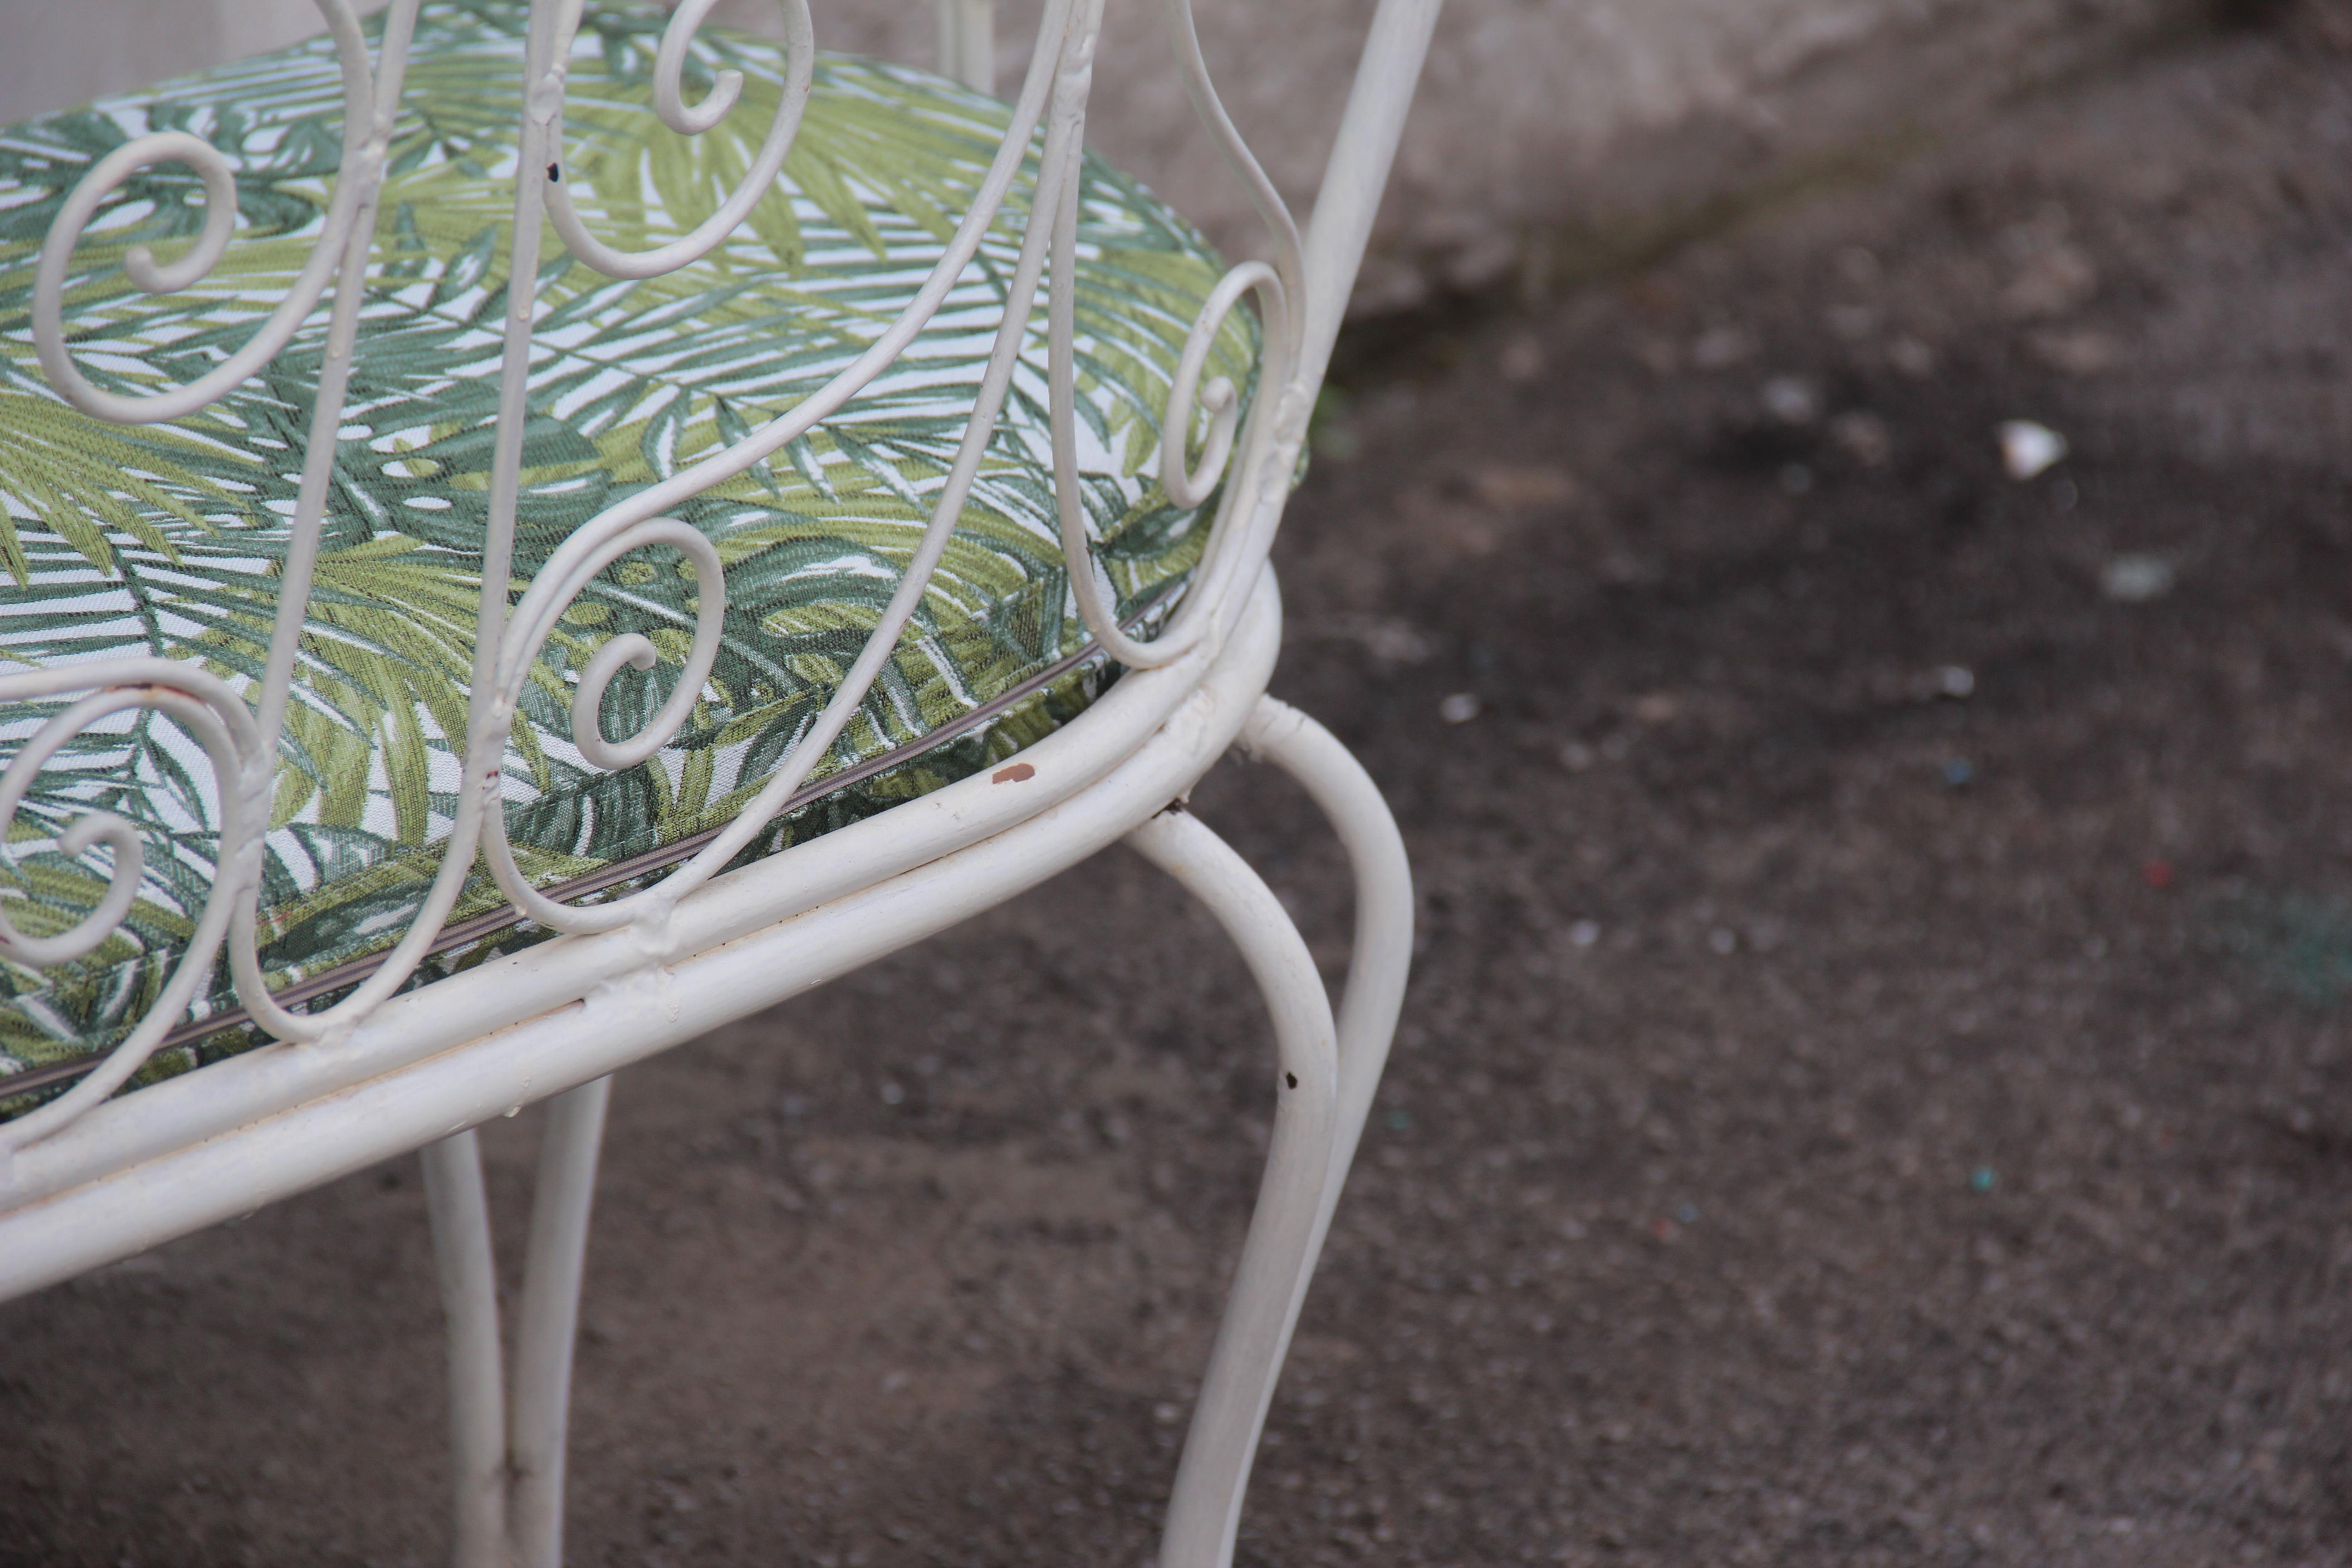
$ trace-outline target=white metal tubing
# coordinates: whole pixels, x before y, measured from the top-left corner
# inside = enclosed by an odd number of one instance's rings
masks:
[[[534,1194],[517,1352],[509,1460],[513,1479],[510,1514],[516,1568],[560,1568],[562,1556],[563,1487],[571,1374],[595,1175],[612,1080],[603,1076],[553,1098],[548,1108]]]
[[[222,818],[215,885],[172,983],[101,1068],[66,1094],[0,1130],[0,1158],[70,1123],[114,1091],[186,1010],[195,977],[210,967],[215,948],[226,933],[234,961],[249,948],[251,899],[258,874],[258,828],[265,818],[277,719],[288,674],[326,491],[320,440],[331,461],[344,385],[338,357],[349,357],[381,178],[418,0],[398,0],[386,18],[378,68],[371,74],[358,21],[345,0],[320,0],[341,62],[346,111],[344,150],[325,228],[290,296],[255,338],[205,378],[152,398],[126,400],[91,392],[65,352],[58,296],[36,300],[35,327],[45,365],[63,395],[89,412],[117,421],[159,421],[198,407],[274,356],[341,265],[326,371],[313,399],[311,441],[281,589],[282,604],[263,677],[260,725],[241,696],[217,701],[196,689],[201,670],[169,661],[121,658],[70,667],[70,679],[120,689],[142,683],[198,696],[213,707],[212,719],[241,737],[259,729],[235,765],[223,765],[213,742]],[[189,142],[210,194],[201,241],[177,261],[158,268],[141,246],[125,254],[125,269],[150,293],[189,288],[218,262],[235,223],[234,183],[216,151],[179,132],[161,132],[119,148],[79,183],[47,238],[40,278],[60,287],[82,224],[121,175]],[[46,670],[0,679],[9,698],[22,699],[44,691]],[[117,855],[116,877],[133,863]],[[146,668],[160,664],[167,672],[150,678]]]
[[[688,958],[656,968],[629,931],[557,941],[396,998],[341,1042],[262,1047],[101,1107],[57,1140],[20,1153],[16,1163],[50,1194],[0,1215],[0,1300],[27,1292],[339,1177],[663,1051],[977,915],[1105,847],[1188,788],[1234,741],[1267,680],[1279,643],[1279,612],[1270,578],[1264,578],[1247,616],[1197,687],[1190,663],[1129,677],[1076,722],[1021,753],[1031,776],[982,774],[816,840],[797,867],[765,860],[717,880],[677,910],[673,931]],[[1164,675],[1190,695],[1119,763],[1041,812],[996,805],[993,821],[1013,824],[982,837],[995,800],[1048,782],[1048,769],[1083,771],[1095,762],[1078,731],[1120,693]],[[184,1097],[163,1114],[135,1113],[140,1101],[208,1079],[242,1092]],[[786,919],[781,911],[811,885],[830,885],[832,901]],[[918,856],[912,869],[877,882],[872,869],[883,852]],[[74,1156],[80,1181],[60,1191],[64,1154]],[[134,1132],[148,1145],[137,1163],[121,1156]],[[549,1000],[511,1017],[514,994]]]
[[[1232,1557],[1240,1511],[1258,1440],[1312,1268],[1317,1225],[1331,1174],[1338,1061],[1331,1010],[1314,961],[1278,900],[1241,858],[1189,812],[1172,806],[1137,827],[1126,840],[1192,893],[1219,920],[1248,964],[1273,1015],[1279,1062],[1274,1132],[1256,1205],[1178,1470],[1158,1560],[1160,1568],[1227,1568]]]
[[[1167,0],[1187,90],[1274,232],[1276,269],[1302,300],[1299,312],[1269,311],[1261,390],[1200,576],[1150,662],[1230,626],[1244,584],[1265,559],[1318,379],[1375,210],[1438,0],[1381,0],[1318,209],[1311,268],[1287,214],[1218,103],[1193,32],[1189,0]],[[499,424],[465,757],[449,840],[433,884],[409,928],[370,977],[335,1005],[296,1015],[271,998],[254,952],[259,835],[236,827],[249,812],[229,812],[221,837],[219,895],[238,906],[227,937],[232,973],[251,1018],[281,1039],[326,1039],[356,1026],[398,989],[437,932],[472,864],[482,830],[503,825],[493,778],[514,713],[503,626],[542,207],[564,190],[554,176],[517,182]],[[1083,115],[1100,0],[1048,0],[1013,124],[977,197],[918,298],[851,367],[783,416],[603,514],[571,542],[632,527],[751,464],[835,411],[921,331],[995,215],[1053,99],[1032,222],[1052,227],[1058,138],[1073,144]],[[318,409],[320,428],[332,428],[338,369],[351,349],[350,310],[398,92],[415,0],[395,4],[378,69],[371,73],[347,0],[322,0],[344,57],[347,110],[345,165],[329,235],[347,246],[341,305]],[[756,801],[656,889],[591,910],[537,908],[530,892],[508,889],[549,924],[578,931],[633,919],[647,943],[661,947],[672,904],[748,847],[856,701],[896,636],[902,602],[921,592],[937,541],[927,538],[884,619],[819,723]],[[553,0],[532,7],[520,163],[528,171],[560,165],[563,58],[580,18],[580,0]],[[680,10],[663,43],[666,118],[698,124],[724,111],[724,91],[690,109],[676,100],[675,68],[708,4],[698,0]],[[273,731],[302,613],[299,583],[289,575],[261,696],[263,729]],[[180,287],[218,258],[228,233],[215,211],[197,248],[166,268],[132,256],[125,266],[147,288]],[[0,1146],[17,1147],[51,1137],[90,1109],[107,1087],[95,1080],[0,1133]],[[951,0],[941,26],[967,59],[984,58],[990,8],[981,0]],[[312,442],[297,535],[315,534],[329,449]],[[274,746],[264,745],[223,792],[257,803],[268,796]],[[993,361],[972,424],[992,424],[1002,370]],[[1034,293],[1034,247],[1024,243],[1016,308],[1024,316]],[[952,474],[932,531],[951,523],[959,475]],[[161,403],[113,410],[113,417],[160,417]],[[809,56],[803,29],[794,29],[796,69]],[[1317,326],[1312,353],[1299,354],[1309,313]],[[92,202],[108,180],[92,178],[76,190]],[[999,339],[1020,336],[1021,323],[1009,310]],[[111,1070],[128,1072],[139,1052],[122,1048]],[[175,142],[170,147],[214,174],[202,153]],[[789,141],[789,108],[771,130]],[[120,668],[83,672],[116,683]],[[0,1193],[18,1185],[0,1169]]]
[[[494,758],[503,756],[503,731],[488,700],[509,585],[522,437],[526,421],[531,324],[535,305],[543,186],[537,181],[518,179],[509,252],[508,305],[482,570],[467,743],[451,834],[434,879],[406,931],[376,971],[334,1006],[298,1015],[279,1005],[269,994],[252,941],[252,896],[245,898],[240,936],[229,953],[241,1000],[257,1024],[282,1039],[315,1039],[371,1013],[398,988],[424,956],[458,898],[474,861],[484,799],[495,799]],[[550,66],[552,20],[543,7],[533,7],[527,47],[527,79],[534,89]],[[526,113],[521,134],[521,168],[543,162],[548,139],[545,120]],[[299,625],[301,609],[282,610]]]
[[[1306,239],[1305,327],[1298,375],[1307,387],[1320,385],[1386,185],[1442,0],[1381,0],[1324,175]]]
[[[1240,458],[1229,462],[1224,494],[1186,604],[1154,640],[1184,648],[1190,637],[1212,640],[1230,625],[1238,605],[1237,584],[1254,580],[1266,559],[1307,430],[1315,382],[1301,375],[1303,315],[1294,307],[1265,315],[1258,394],[1242,437]],[[1286,300],[1302,296],[1308,286],[1298,230],[1286,205],[1222,106],[1201,51],[1190,0],[1168,0],[1164,9],[1189,99],[1265,225],[1274,252],[1273,268]],[[1190,411],[1171,406],[1165,417],[1190,416]]]
[[[1180,75],[1197,115],[1267,228],[1276,253],[1274,265],[1286,289],[1295,295],[1307,284],[1299,234],[1286,204],[1223,106],[1202,52],[1192,12],[1192,0],[1165,0],[1164,16],[1178,58]]]
[[[346,152],[346,164],[355,164],[356,205],[337,270],[328,342],[313,402],[293,529],[280,570],[282,587],[257,706],[257,724],[264,735],[278,736],[289,698],[297,652],[304,629],[353,354],[383,174],[396,121],[417,5],[412,0],[387,14],[382,52],[369,98],[352,93],[346,144],[355,144],[357,155]],[[266,793],[276,781],[264,768],[264,777],[247,785]],[[362,58],[356,21],[341,24],[354,35],[353,50]],[[266,753],[272,763],[277,760],[274,745]]]
[[[938,57],[940,72],[982,93],[994,93],[993,0],[938,0]]]
[[[152,667],[163,678],[149,686],[94,693],[58,714],[28,742],[0,783],[0,824],[9,819],[20,796],[20,782],[51,752],[58,731],[78,726],[82,715],[134,706],[168,713],[204,747],[217,771],[234,771],[257,744],[246,707],[232,696],[224,703],[205,695],[215,679],[186,679],[193,673],[163,659],[124,661],[135,668]],[[232,920],[234,907],[224,900],[209,900],[162,994],[108,1058],[66,1094],[0,1128],[0,1174],[23,1146],[77,1120],[114,1093],[159,1045],[173,1019],[186,1009]],[[105,832],[105,816],[80,817],[59,840],[63,847],[93,840]],[[231,791],[222,800],[225,831],[234,831],[243,817],[244,799]],[[118,855],[109,890],[122,884],[134,858]],[[19,946],[22,939],[0,921],[0,951]],[[37,684],[55,673],[42,670],[30,678]]]
[[[457,1568],[504,1568],[506,1561],[507,1436],[493,1247],[476,1134],[470,1130],[426,1145],[421,1152],[447,1351],[455,1536],[452,1557]]]
[[[225,253],[238,217],[234,170],[213,145],[184,132],[159,132],[127,142],[96,163],[62,204],[44,240],[34,285],[31,313],[37,355],[53,386],[75,406],[118,424],[176,419],[204,407],[266,365],[292,336],[325,290],[362,203],[373,195],[374,169],[364,166],[374,81],[359,21],[348,0],[322,0],[320,7],[333,38],[345,89],[344,152],[320,236],[278,310],[254,336],[198,379],[158,394],[133,397],[100,390],[85,378],[68,352],[62,304],[73,252],[102,201],[139,169],[162,162],[179,162],[198,171],[206,191],[202,235],[188,252],[171,264],[158,265],[143,245],[125,254],[125,269],[143,290],[153,293],[184,290],[210,272]],[[413,3],[396,10],[394,29],[404,51],[404,19],[415,10]],[[402,61],[390,57],[383,65],[396,82]]]
[[[910,619],[953,532],[1013,378],[1049,242],[1057,184],[1041,177],[993,348],[957,457],[935,501],[932,520],[886,607],[818,716],[790,747],[754,798],[740,807],[714,840],[669,870],[657,886],[592,906],[554,907],[538,900],[493,856],[490,866],[511,898],[531,905],[541,922],[573,932],[606,930],[632,921],[658,926],[674,900],[701,885],[751,845],[854,717]],[[697,495],[728,471],[738,471],[790,437],[778,432],[811,426],[827,412],[824,400],[864,366],[897,357],[883,351],[894,334],[923,324],[904,313],[858,361],[790,412],[673,477],[630,497],[579,527],[543,567],[518,609],[499,670],[502,689],[488,710],[509,723],[536,651],[532,615],[561,601],[568,558],[598,548],[607,538],[640,528],[660,509],[656,499],[670,486]],[[1075,142],[1103,0],[1047,0],[1029,88],[982,195],[950,246],[950,258],[977,237],[1019,163],[1042,89],[1050,80],[1052,104],[1040,169],[1052,171]],[[504,830],[494,796],[481,803],[490,835]],[[941,279],[942,260],[911,310],[921,308]],[[525,166],[538,167],[536,156],[526,152]]]
[[[1275,764],[1296,779],[1328,818],[1349,858],[1355,891],[1354,937],[1338,1024],[1339,1089],[1331,1171],[1316,1228],[1312,1249],[1318,1256],[1385,1066],[1404,993],[1412,952],[1414,909],[1410,868],[1396,824],[1376,785],[1348,750],[1318,722],[1276,699],[1260,698],[1239,742],[1244,753]]]
[[[788,75],[766,138],[749,169],[716,211],[684,236],[642,252],[622,252],[605,244],[580,220],[563,180],[560,106],[549,137],[548,179],[542,185],[549,220],[573,256],[609,277],[647,279],[701,259],[730,235],[770,190],[787,158],[810,96],[814,51],[814,32],[806,0],[784,0],[782,5]],[[682,71],[694,33],[718,0],[685,0],[673,14],[658,49],[654,79],[656,116],[670,129],[683,135],[699,135],[724,119],[740,96],[743,80],[740,70],[719,70],[712,89],[700,103],[686,106],[681,98]],[[568,46],[577,24],[577,16],[566,19],[560,41]]]
[[[279,1113],[580,999],[616,974],[653,961],[639,931],[557,941],[397,996],[343,1039],[302,1047],[269,1044],[97,1107],[59,1135],[0,1159],[0,1211],[22,1205]],[[1109,773],[1159,731],[1202,681],[1226,691],[1241,669],[1255,670],[1251,698],[1265,688],[1279,642],[1279,597],[1266,576],[1214,666],[1203,652],[1162,669],[1128,673],[1074,721],[1020,753],[1030,773],[1011,788],[985,774],[962,781],[715,880],[673,911],[664,953],[689,953],[714,947],[961,849],[1067,800]],[[7,1217],[0,1212],[0,1300],[11,1292]]]
[[[509,613],[509,573],[543,215],[583,259],[615,276],[648,277],[709,250],[767,188],[797,129],[814,55],[804,0],[783,0],[793,74],[754,168],[714,216],[680,241],[638,256],[611,251],[573,219],[561,177],[564,72],[583,0],[538,0],[530,17],[496,448],[462,775],[446,853],[421,908],[382,966],[337,1005],[297,1016],[270,997],[255,951],[261,837],[375,217],[417,0],[396,0],[372,71],[350,0],[321,0],[344,71],[346,147],[321,239],[287,301],[248,344],[199,382],[142,400],[97,394],[65,355],[61,301],[73,243],[105,194],[137,167],[168,159],[194,168],[210,192],[201,238],[168,266],[134,248],[124,268],[150,292],[186,288],[220,261],[235,224],[226,160],[195,139],[166,132],[104,159],[72,194],[36,282],[36,347],[68,398],[110,419],[154,419],[188,412],[272,357],[333,279],[338,285],[281,602],[257,700],[212,703],[192,667],[151,677],[135,658],[76,668],[94,703],[163,710],[214,751],[223,808],[215,895],[154,1015],[73,1091],[0,1131],[0,1298],[31,1289],[421,1145],[447,1334],[459,1568],[558,1568],[570,1379],[590,1212],[611,1072],[982,911],[1124,836],[1202,900],[1237,942],[1273,1011],[1280,1065],[1274,1144],[1171,1505],[1161,1568],[1224,1568],[1273,1385],[1384,1062],[1410,957],[1412,896],[1394,825],[1367,778],[1325,731],[1262,696],[1279,640],[1279,609],[1265,561],[1319,381],[1370,232],[1440,0],[1381,0],[1307,240],[1216,99],[1185,0],[1165,0],[1186,90],[1271,231],[1275,263],[1237,267],[1203,306],[1171,394],[1162,479],[1181,502],[1225,487],[1188,600],[1152,645],[1127,639],[1096,601],[1083,521],[1069,507],[1077,165],[1101,0],[1047,0],[1010,133],[919,296],[828,385],[778,418],[586,524]],[[495,778],[540,619],[617,554],[655,542],[698,550],[661,512],[779,448],[844,406],[923,331],[992,224],[1044,125],[1023,253],[965,440],[922,544],[844,687],[751,807],[652,891],[587,910],[549,904],[509,864]],[[1136,672],[1019,762],[729,875],[712,875],[753,841],[865,693],[943,546],[1008,384],[1049,247],[1056,262],[1049,310],[1057,499],[1081,610],[1104,649]],[[1346,843],[1359,887],[1355,953],[1337,1024],[1310,958],[1276,900],[1214,834],[1180,811],[1161,812],[1245,729],[1247,744],[1301,780]],[[551,1096],[510,1392],[502,1378],[495,1267],[474,1123]],[[248,1015],[280,1041],[118,1101],[106,1099],[167,1029],[223,939]],[[527,914],[572,935],[395,996],[441,926],[487,836],[493,872]],[[666,710],[635,737],[607,744],[593,721],[604,679],[651,649],[619,638],[582,682],[574,739],[596,766],[625,766],[662,744],[701,686],[724,604],[715,563],[704,560],[696,653]],[[685,0],[664,37],[656,70],[656,113],[682,134],[707,130],[740,95],[732,71],[698,104],[682,100],[682,62],[712,0]],[[1211,339],[1250,287],[1265,323],[1257,401],[1238,437],[1229,385],[1196,386]],[[979,91],[994,90],[992,0],[938,0],[941,68]],[[59,837],[69,856],[106,841],[126,890],[140,872],[130,828],[93,814]],[[1185,464],[1196,395],[1213,423],[1198,473]],[[12,699],[51,691],[57,671],[7,678]],[[38,737],[10,778],[47,760]]]

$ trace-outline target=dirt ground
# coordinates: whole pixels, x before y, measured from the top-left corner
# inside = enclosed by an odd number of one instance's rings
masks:
[[[2352,1549],[2352,66],[2325,10],[2272,16],[2057,92],[1869,190],[1831,191],[1547,309],[1362,334],[1280,555],[1291,626],[1277,691],[1328,721],[1390,792],[1419,869],[1423,939],[1396,1056],[1276,1406],[1244,1525],[1243,1563],[2332,1564]],[[1263,1011],[1215,930],[1139,859],[1108,856],[981,923],[625,1076],[614,1101],[575,1398],[571,1545],[576,1564],[1145,1564],[1269,1122]],[[427,1564],[444,1552],[441,1361],[418,1175],[405,1161],[0,1310],[0,1563]],[[1228,764],[1197,804],[1279,887],[1337,973],[1348,896],[1336,850],[1278,775]],[[516,1258],[535,1119],[491,1128],[492,1179]],[[2013,419],[2060,432],[2070,453],[2030,479],[2007,474],[1994,428]]]

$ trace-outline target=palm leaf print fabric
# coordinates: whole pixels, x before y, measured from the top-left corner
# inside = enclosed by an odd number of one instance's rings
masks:
[[[341,73],[325,40],[0,131],[0,655],[18,668],[142,654],[193,662],[249,691],[265,662],[327,327],[324,303],[267,369],[200,413],[161,426],[108,425],[56,396],[34,357],[32,277],[51,218],[91,163],[139,134],[184,129],[218,147],[236,170],[239,230],[215,272],[182,293],[146,296],[122,272],[122,253],[143,242],[168,258],[203,226],[198,175],[169,163],[134,175],[75,252],[65,294],[68,342],[95,385],[130,395],[185,384],[236,350],[284,296],[322,228],[343,136]],[[281,986],[383,951],[406,929],[447,840],[465,723],[489,479],[527,13],[509,0],[455,0],[425,8],[406,76],[266,845],[261,961]],[[568,711],[576,674],[609,637],[642,633],[662,661],[614,680],[602,719],[608,737],[635,734],[669,696],[692,638],[696,587],[680,554],[656,546],[618,560],[575,602],[539,658],[500,775],[510,837],[527,874],[548,887],[677,845],[730,819],[823,706],[895,587],[946,479],[1009,289],[1028,210],[1024,180],[929,331],[867,393],[782,455],[676,509],[726,563],[725,649],[685,730],[646,764],[607,773],[576,752]],[[653,280],[616,281],[569,258],[550,229],[543,250],[512,592],[586,519],[793,406],[853,359],[917,293],[1006,132],[1005,106],[918,70],[821,55],[813,99],[780,184],[711,257]],[[1108,676],[1082,661],[951,744],[920,751],[925,738],[1053,672],[1086,646],[1056,539],[1041,300],[1010,398],[944,561],[880,681],[814,778],[906,751],[912,759],[780,820],[763,853],[987,766],[1076,714]],[[88,1059],[128,1033],[168,973],[212,887],[221,805],[202,751],[167,718],[138,710],[94,724],[52,760],[11,828],[0,907],[34,935],[71,928],[105,890],[103,861],[63,856],[53,839],[93,809],[131,819],[147,847],[131,917],[93,953],[47,971],[0,963],[0,1073]],[[1202,552],[1207,514],[1172,505],[1156,479],[1160,416],[1184,339],[1224,265],[1189,227],[1118,172],[1090,159],[1084,173],[1077,276],[1079,469],[1098,563],[1126,615],[1164,611]],[[690,100],[724,68],[743,73],[742,100],[720,126],[692,139],[665,130],[650,110],[661,9],[592,8],[570,59],[564,179],[589,229],[622,249],[662,244],[711,214],[751,163],[785,79],[782,46],[706,27],[697,41]],[[1255,326],[1237,311],[1216,342],[1210,371],[1250,385]],[[19,748],[64,700],[0,705],[0,752]],[[161,1054],[148,1080],[252,1042],[240,1031]],[[479,870],[455,921],[505,904]],[[194,1017],[235,1009],[225,961]],[[432,973],[479,959],[480,945],[436,959]]]

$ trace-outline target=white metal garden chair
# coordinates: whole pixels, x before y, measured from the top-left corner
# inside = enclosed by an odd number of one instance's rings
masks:
[[[781,45],[703,27],[711,0],[656,10],[564,0],[399,0],[364,25],[346,0],[318,0],[330,33],[318,43],[0,133],[0,735],[7,878],[0,897],[0,1296],[29,1291],[414,1149],[423,1149],[448,1336],[459,1563],[559,1562],[568,1377],[608,1074],[972,916],[1123,838],[1199,896],[1237,942],[1274,1015],[1276,1121],[1260,1198],[1175,1481],[1162,1568],[1225,1563],[1273,1384],[1390,1044],[1411,948],[1410,880],[1395,827],[1370,780],[1323,729],[1264,695],[1280,637],[1267,555],[1429,37],[1438,0],[1381,0],[1311,222],[1302,236],[1217,102],[1184,0],[1165,3],[1176,69],[1265,225],[1266,257],[1229,268],[1147,193],[1081,151],[1102,0],[1049,0],[1017,99],[991,100],[987,0],[940,0],[944,77],[816,53],[805,0],[781,0]],[[1290,772],[1333,821],[1357,877],[1356,944],[1337,1022],[1307,951],[1272,894],[1180,801],[1234,744]],[[549,1100],[511,1375],[505,1372],[475,1125]]]

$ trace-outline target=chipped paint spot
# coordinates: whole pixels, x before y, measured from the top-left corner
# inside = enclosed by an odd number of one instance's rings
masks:
[[[999,770],[992,775],[992,782],[999,784],[1023,782],[1034,777],[1035,773],[1034,766],[1025,763],[1015,763]]]

